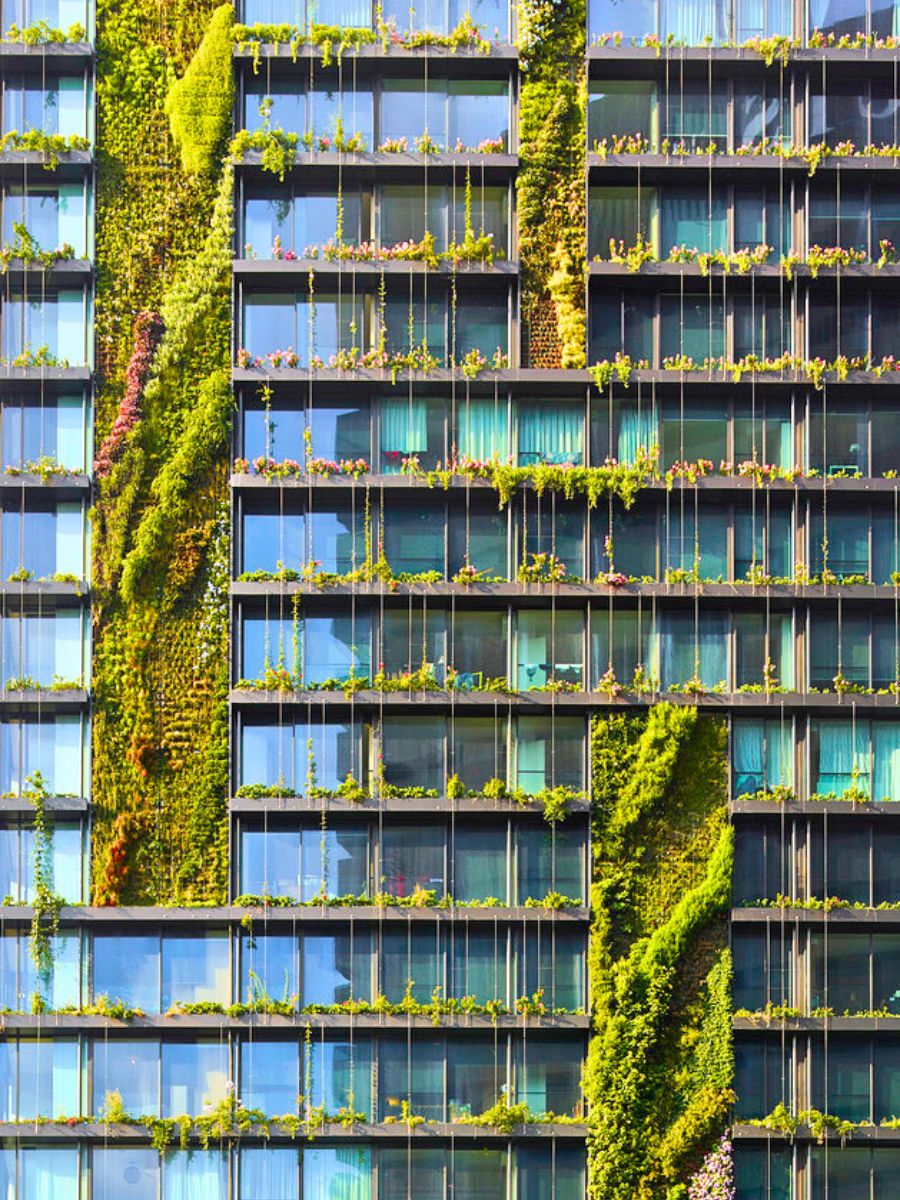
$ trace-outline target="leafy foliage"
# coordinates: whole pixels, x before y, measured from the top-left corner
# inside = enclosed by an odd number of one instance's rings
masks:
[[[105,454],[94,518],[94,583],[95,609],[92,876],[95,903],[189,903],[219,901],[225,896],[227,832],[227,614],[225,600],[228,558],[226,436],[230,325],[229,280],[232,175],[223,160],[230,109],[214,91],[226,74],[231,87],[231,9],[191,0],[176,0],[161,10],[147,0],[97,0],[98,181],[96,325],[98,340],[97,429]],[[138,345],[133,325],[135,312],[155,315]],[[175,152],[169,118],[182,153]]]
[[[234,9],[229,2],[215,9],[201,43],[182,78],[173,85],[166,98],[165,107],[170,122],[172,137],[180,152],[184,171],[194,174],[209,174],[216,168],[230,130],[234,90],[232,62]]]
[[[723,915],[730,898],[733,834],[726,822],[725,729],[721,722],[698,715],[697,710],[661,704],[644,717],[617,716],[596,719],[592,735],[593,831],[592,932],[590,954],[594,1027],[585,1074],[585,1089],[591,1109],[590,1188],[594,1200],[643,1200],[677,1194],[721,1130],[732,1098],[733,1058],[731,1047],[731,963]]]

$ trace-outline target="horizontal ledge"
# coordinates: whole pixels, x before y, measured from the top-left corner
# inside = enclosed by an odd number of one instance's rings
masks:
[[[325,475],[307,474],[283,477],[233,472],[230,478],[231,488],[247,491],[328,489],[357,490],[372,488],[383,490],[441,494],[451,491],[476,489],[496,493],[496,489],[491,479],[481,477],[469,478],[455,474],[446,486],[440,482],[431,485],[425,478],[396,473],[390,474],[366,472],[358,477],[340,473]],[[851,493],[900,493],[900,477],[893,479],[869,476],[812,476],[800,475],[794,479],[775,479],[759,485],[753,477],[712,473],[691,481],[683,478],[673,480],[671,484],[662,478],[643,481],[637,486],[640,493],[692,491],[810,492],[835,491]],[[533,479],[525,479],[519,487],[534,487]],[[573,473],[593,468],[579,466],[571,466]],[[528,469],[509,464],[512,470]]]
[[[152,906],[95,907],[91,906],[65,906],[60,911],[60,922],[104,925],[133,922],[205,925],[240,924],[244,917],[265,920],[266,924],[369,922],[437,921],[443,924],[496,922],[509,923],[524,921],[537,923],[548,922],[582,926],[589,917],[585,908],[551,910],[540,908],[514,907],[401,908],[396,906],[380,907],[373,904],[348,906],[239,907],[232,905],[227,906],[187,908]],[[25,905],[0,906],[0,921],[30,921],[33,915],[33,907]]]
[[[49,164],[49,155],[42,151],[36,150],[14,149],[0,150],[0,168],[27,165],[35,165],[41,167]],[[58,164],[57,168],[48,167],[48,174],[57,169],[67,167],[88,168],[94,166],[94,156],[92,150],[69,150],[57,153]]]
[[[157,1015],[120,1019],[102,1016],[60,1013],[30,1014],[0,1014],[0,1029],[5,1033],[39,1031],[44,1035],[82,1030],[88,1032],[103,1030],[152,1034],[180,1033],[207,1030],[238,1033],[248,1030],[277,1034],[311,1027],[315,1032],[352,1030],[357,1033],[409,1030],[434,1034],[434,1020],[430,1015],[297,1013],[291,1015],[269,1014],[248,1014],[234,1017],[221,1014],[199,1014]],[[485,1014],[453,1014],[440,1015],[440,1028],[458,1031],[484,1033],[496,1030],[512,1032],[523,1029],[563,1035],[584,1032],[590,1028],[590,1017],[578,1014],[534,1016],[502,1013],[495,1018]]]
[[[79,492],[88,492],[91,488],[91,478],[85,474],[50,474],[46,479],[35,473],[28,472],[14,473],[7,470],[0,474],[0,490],[11,490],[24,488],[40,490]]]
[[[518,277],[519,272],[518,262],[496,258],[493,263],[439,261],[435,266],[419,260],[386,259],[358,260],[345,259],[333,261],[301,258],[292,261],[259,258],[255,259],[234,259],[233,270],[235,276],[250,281],[298,276],[307,277],[311,273],[322,276],[350,275],[378,280],[382,274],[408,277],[412,275],[467,276],[499,280]]]
[[[39,598],[43,601],[47,600],[69,602],[75,598],[87,600],[89,593],[89,584],[85,581],[30,580],[11,581],[7,580],[0,583],[0,598],[5,599],[20,598],[24,599]]]
[[[289,171],[316,165],[329,168],[341,167],[348,168],[400,167],[404,169],[443,168],[449,169],[474,167],[506,171],[515,170],[519,164],[518,154],[499,153],[457,152],[423,153],[414,151],[400,152],[377,151],[361,152],[298,150],[288,167]],[[240,168],[262,168],[262,151],[250,150],[245,152],[236,165]]]
[[[721,712],[733,709],[814,711],[818,710],[883,709],[896,713],[900,708],[900,695],[806,693],[707,692],[697,695],[678,692],[654,691],[644,695],[623,694],[616,697],[593,691],[571,692],[529,691],[499,692],[454,689],[393,691],[360,690],[348,697],[340,690],[300,689],[288,692],[231,689],[229,701],[235,707],[307,707],[312,704],[327,704],[331,709],[342,706],[369,706],[375,709],[392,708],[483,709],[493,711],[504,705],[520,709],[555,709],[592,710],[612,708],[647,708],[663,702]]]
[[[390,386],[406,388],[409,383],[430,386],[471,383],[472,388],[499,383],[515,386],[574,388],[595,385],[590,370],[509,368],[482,371],[475,379],[467,382],[461,368],[439,368],[432,371],[400,371],[392,382],[390,369],[385,368],[342,370],[335,368],[270,368],[233,366],[232,381],[236,384],[282,383],[288,385],[313,381],[339,385],[342,389],[362,385],[375,386],[381,389]],[[639,385],[671,385],[680,389],[686,386],[727,386],[730,391],[737,387],[802,387],[813,389],[813,383],[801,372],[791,369],[780,371],[745,371],[736,384],[731,372],[721,369],[678,369],[635,367],[630,371],[630,385],[625,385],[614,379],[610,384],[620,393],[635,394]],[[897,372],[884,372],[879,376],[870,371],[850,370],[842,381],[833,370],[825,373],[824,380],[828,387],[868,385],[897,386]]]
[[[45,382],[76,383],[90,383],[92,376],[91,368],[87,366],[71,366],[67,367],[51,366],[34,366],[24,367],[0,366],[0,389],[4,384],[17,386],[23,383],[41,384]]]
[[[782,907],[748,907],[734,907],[731,911],[731,921],[735,924],[753,924],[792,921],[808,925],[839,924],[851,927],[900,927],[900,909],[893,910],[836,908],[831,910]]]
[[[62,816],[73,815],[85,815],[89,810],[90,804],[89,800],[83,797],[48,797],[44,801],[44,808],[48,812]],[[26,817],[33,817],[35,806],[23,797],[0,798],[0,818]]]
[[[755,279],[788,280],[777,256],[775,261],[754,265],[746,272],[739,271],[733,263],[727,271],[721,264],[711,263],[705,274],[698,263],[664,261],[644,263],[637,272],[630,270],[626,263],[603,261],[588,262],[588,275],[593,278],[624,277],[636,282],[644,279],[649,282],[655,278],[727,278],[729,283]],[[875,262],[822,266],[817,270],[818,279],[869,280],[881,278],[895,280],[900,279],[900,263],[889,263],[880,268]],[[792,267],[792,273],[795,278],[813,281],[810,266],[803,263]]]
[[[93,45],[89,42],[57,42],[49,41],[33,44],[20,41],[3,41],[0,45],[0,60],[32,59],[52,67],[56,65],[56,60],[62,60],[60,66],[70,66],[72,59],[93,59]]]
[[[852,1144],[881,1143],[892,1145],[900,1145],[900,1128],[883,1128],[879,1126],[867,1126],[854,1128],[852,1133],[843,1136],[832,1130],[824,1130],[822,1134],[815,1134],[806,1126],[800,1126],[796,1132],[789,1133],[741,1123],[732,1127],[731,1134],[732,1140],[741,1142],[750,1141],[761,1141],[778,1142],[788,1146],[796,1142],[821,1144],[823,1140],[836,1145]]]
[[[586,166],[589,172],[613,169],[626,169],[634,171],[681,169],[691,170],[742,171],[760,170],[770,172],[786,170],[810,173],[809,163],[802,157],[770,154],[738,155],[732,153],[676,155],[650,152],[637,154],[625,154],[611,153],[604,155],[591,151],[586,154]],[[896,156],[855,154],[851,155],[834,155],[821,159],[816,168],[816,172],[841,170],[868,171],[893,171],[900,168],[900,153]]]
[[[491,1127],[452,1123],[425,1124],[409,1128],[405,1123],[389,1124],[371,1124],[361,1122],[347,1129],[339,1124],[329,1124],[315,1130],[315,1141],[364,1141],[450,1140],[454,1142],[485,1140],[506,1143],[510,1138],[586,1140],[588,1126],[581,1124],[533,1124],[518,1126],[509,1134]],[[94,1122],[47,1122],[39,1125],[25,1121],[20,1123],[0,1122],[0,1139],[11,1139],[46,1142],[87,1141],[149,1144],[149,1133],[143,1126]],[[302,1125],[294,1136],[281,1130],[274,1121],[270,1135],[234,1132],[233,1140],[243,1142],[260,1141],[303,1143],[307,1137]],[[195,1134],[191,1136],[192,1143],[200,1140]]]
[[[86,707],[91,699],[88,690],[83,688],[63,688],[55,689],[48,687],[44,688],[0,689],[0,708],[20,708],[69,709]]]
[[[872,1017],[849,1017],[839,1016],[813,1017],[807,1016],[766,1019],[734,1016],[733,1021],[733,1031],[743,1033],[790,1033],[817,1032],[867,1034],[878,1032],[900,1033],[900,1014],[890,1016]]]
[[[882,819],[900,818],[900,801],[877,801],[857,802],[837,799],[825,800],[812,800],[796,799],[780,802],[738,797],[730,802],[731,812],[735,817],[768,815],[777,816],[781,814],[811,816],[870,816]]]
[[[758,65],[764,71],[768,69],[761,55],[753,48],[732,46],[704,46],[662,45],[658,51],[655,47],[634,46],[624,37],[619,45],[588,45],[587,58],[589,63],[611,63],[625,60],[650,64],[680,62],[703,64],[713,63]],[[900,59],[900,48],[884,48],[864,47],[857,49],[840,49],[836,47],[791,47],[787,66],[846,62],[850,65],[857,65],[863,62],[884,62],[888,67]]]
[[[322,798],[307,796],[286,797],[233,797],[228,801],[231,813],[248,816],[259,813],[276,814],[320,814],[355,816],[385,813],[406,816],[414,813],[434,816],[448,814],[507,815],[544,820],[540,804],[521,805],[512,800],[494,800],[480,797],[440,798],[366,798],[355,803],[339,797]],[[569,816],[581,815],[586,816],[590,811],[590,803],[586,800],[569,800],[568,807]]]
[[[433,45],[410,47],[389,44],[384,48],[379,35],[373,31],[374,42],[356,47],[345,47],[341,56],[343,60],[352,59],[379,63],[387,60],[420,62],[446,59],[449,63],[460,62],[493,63],[504,62],[515,64],[519,57],[517,48],[509,42],[490,42],[488,48],[466,47],[455,48],[448,46]],[[312,60],[316,61],[322,70],[322,48],[307,41],[300,43],[295,50],[287,43],[260,42],[254,50],[252,36],[243,49],[235,47],[233,57],[240,62],[252,63],[256,57],[290,62]],[[337,67],[338,56],[334,53],[331,66]]]
[[[578,601],[649,598],[694,599],[698,597],[751,602],[782,600],[787,604],[797,600],[826,601],[843,600],[894,603],[900,595],[900,586],[867,584],[839,585],[802,585],[786,584],[758,585],[730,583],[673,584],[661,583],[630,583],[617,587],[594,583],[542,584],[507,582],[463,584],[451,582],[388,584],[380,581],[318,586],[313,582],[273,580],[269,581],[235,581],[230,584],[231,596],[241,599],[304,595],[312,599],[345,596],[376,599],[417,595],[478,603],[488,600],[505,600],[540,606],[539,601],[567,600],[576,608]]]

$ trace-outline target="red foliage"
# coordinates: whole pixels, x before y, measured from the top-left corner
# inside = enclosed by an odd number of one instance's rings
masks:
[[[133,332],[133,348],[127,369],[125,393],[120,403],[118,413],[110,431],[103,443],[94,462],[94,474],[99,478],[107,476],[125,439],[141,419],[143,394],[152,363],[154,354],[163,332],[163,324],[159,313],[144,310],[135,317]]]

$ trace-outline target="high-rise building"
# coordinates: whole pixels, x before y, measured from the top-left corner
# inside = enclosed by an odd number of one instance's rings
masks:
[[[369,0],[167,0],[1,0],[0,182],[0,1200],[893,1200],[900,1195],[900,524],[899,330],[900,24],[892,6],[757,1],[477,0],[419,7]]]

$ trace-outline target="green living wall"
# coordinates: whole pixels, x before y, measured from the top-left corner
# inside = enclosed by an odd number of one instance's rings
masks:
[[[733,852],[733,832],[727,821],[726,725],[719,719],[699,715],[696,708],[658,704],[645,715],[595,716],[592,731],[592,860],[590,974],[593,1025],[585,1076],[585,1093],[590,1108],[589,1187],[592,1200],[678,1200],[721,1135],[733,1096],[731,969],[727,922]]]
[[[213,902],[225,897],[227,836],[227,592],[228,558],[227,454],[230,418],[230,288],[232,169],[225,163],[232,102],[232,9],[195,0],[97,0],[97,386],[97,501],[94,513],[93,899],[99,904]]]

